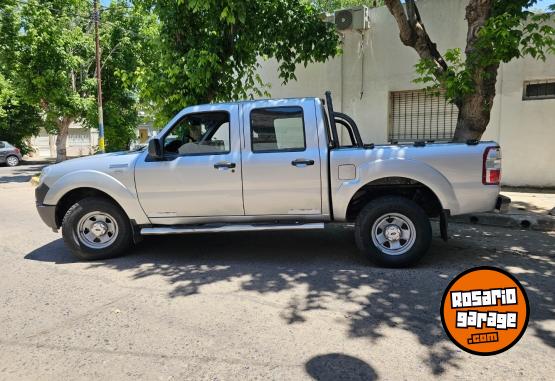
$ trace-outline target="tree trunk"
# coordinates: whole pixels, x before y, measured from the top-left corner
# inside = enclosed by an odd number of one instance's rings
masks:
[[[69,126],[71,123],[71,118],[64,117],[58,121],[58,128],[56,140],[56,163],[57,163],[67,160],[67,139],[69,132]]]
[[[456,130],[454,136],[454,141],[459,142],[464,142],[468,140],[479,140],[485,131],[490,120],[493,103],[496,93],[496,85],[499,63],[484,67],[474,63],[476,55],[485,56],[491,55],[490,49],[482,47],[480,51],[475,50],[479,32],[491,15],[493,6],[493,0],[470,0],[466,10],[466,19],[468,24],[467,41],[467,45],[465,51],[467,57],[466,62],[466,70],[470,72],[472,76],[472,81],[474,88],[472,93],[465,96],[458,102],[459,114]]]
[[[474,92],[464,97],[458,105],[459,114],[453,141],[457,142],[465,142],[469,140],[480,140],[490,121],[491,111],[496,93],[496,87],[497,73],[499,65],[494,65],[489,67],[475,70],[473,81],[475,86]]]

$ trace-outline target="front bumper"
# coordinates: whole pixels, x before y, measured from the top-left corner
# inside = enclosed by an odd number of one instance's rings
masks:
[[[43,203],[47,193],[49,191],[49,187],[43,183],[38,186],[35,190],[36,205],[38,213],[43,221],[47,226],[51,227],[54,232],[57,232],[58,228],[56,221],[56,205],[44,205]]]
[[[495,209],[500,211],[501,213],[505,213],[509,211],[511,200],[509,197],[503,195],[499,195],[496,202]]]
[[[47,226],[51,227],[54,232],[58,232],[58,227],[56,223],[56,205],[42,205],[37,203],[36,205],[38,213],[43,221]]]

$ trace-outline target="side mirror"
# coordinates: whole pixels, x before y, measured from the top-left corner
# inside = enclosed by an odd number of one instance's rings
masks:
[[[163,158],[161,142],[158,138],[151,138],[153,139],[149,140],[148,147],[148,153],[150,158],[154,159],[159,160]]]

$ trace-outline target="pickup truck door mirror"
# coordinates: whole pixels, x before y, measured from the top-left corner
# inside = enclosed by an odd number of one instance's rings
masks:
[[[148,154],[150,158],[154,159],[159,160],[163,158],[161,142],[158,138],[153,138],[149,141],[148,146]]]

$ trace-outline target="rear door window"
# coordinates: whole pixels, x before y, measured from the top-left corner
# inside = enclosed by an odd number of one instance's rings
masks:
[[[268,108],[261,108],[252,110],[250,116],[252,152],[279,152],[304,151],[306,148],[303,111],[301,107],[272,107]]]

